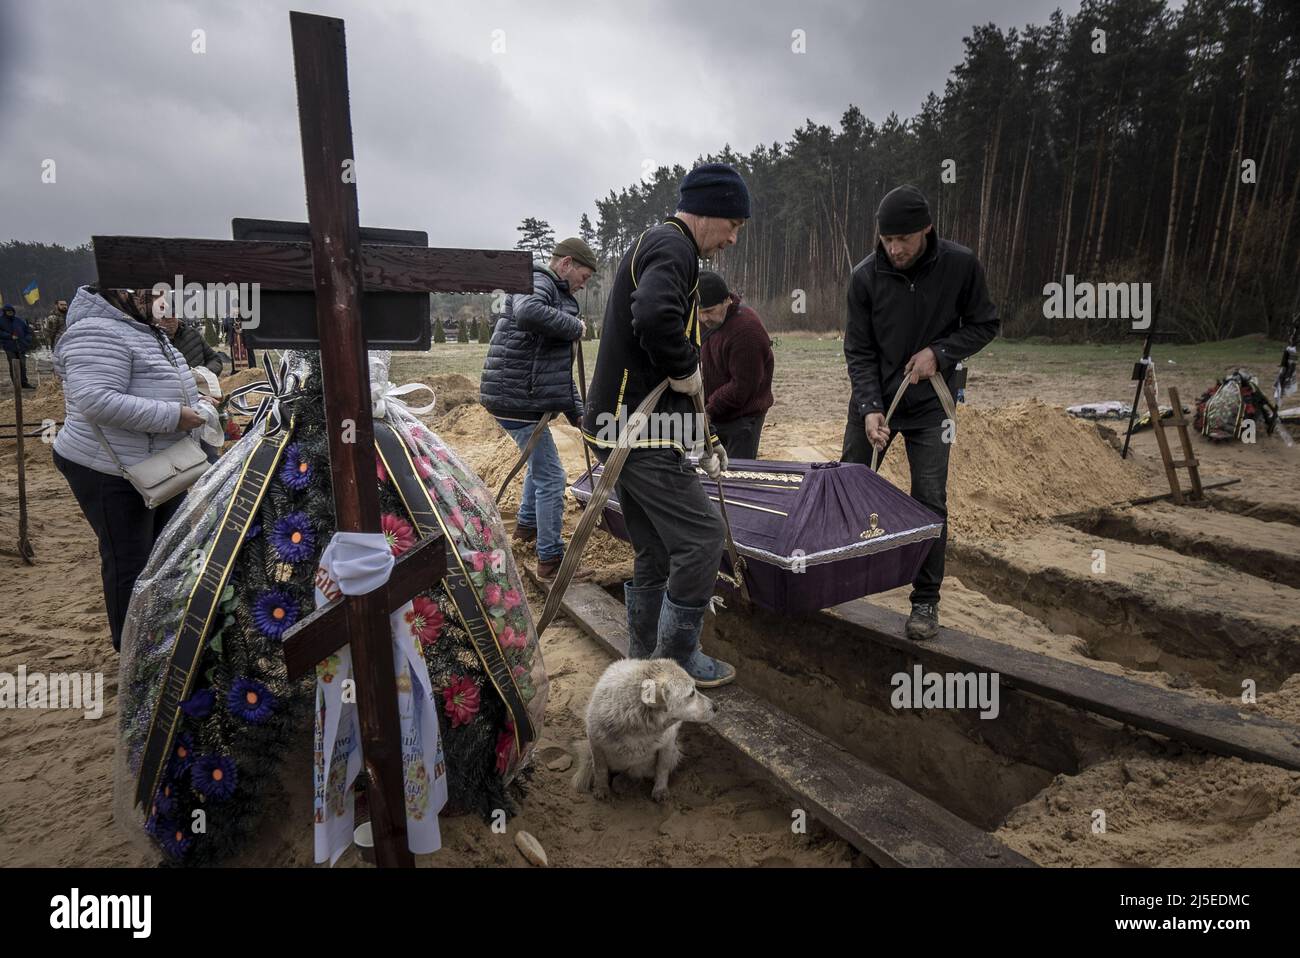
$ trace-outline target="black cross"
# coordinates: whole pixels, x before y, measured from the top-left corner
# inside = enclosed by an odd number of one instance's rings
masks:
[[[257,283],[266,290],[314,292],[337,526],[340,531],[377,532],[381,530],[366,340],[361,311],[362,292],[526,292],[532,289],[530,254],[512,251],[417,248],[361,244],[355,176],[344,176],[345,162],[353,159],[344,24],[341,20],[291,11],[290,16],[311,243],[122,237],[92,237],[101,288],[145,288],[179,275],[198,283]],[[377,861],[382,866],[414,864],[407,846],[399,721],[389,613],[446,576],[445,542],[441,536],[425,540],[398,560],[387,587],[361,596],[343,597],[313,612],[286,634],[284,652],[291,676],[306,674],[318,662],[350,642],[357,682],[357,700]],[[343,421],[354,422],[354,442],[343,442]]]

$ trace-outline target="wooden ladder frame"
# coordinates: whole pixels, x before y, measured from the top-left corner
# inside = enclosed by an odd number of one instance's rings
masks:
[[[1173,414],[1168,423],[1162,420],[1152,370],[1148,367],[1143,383],[1143,391],[1152,419],[1152,424],[1174,503],[1181,505],[1186,501],[1203,501],[1204,495],[1199,474],[1199,462],[1194,453],[1188,431],[1188,426],[1176,388],[1170,386],[1169,393]],[[1170,425],[1175,427],[1179,437],[1183,454],[1183,459],[1174,459],[1165,430]],[[1177,468],[1186,468],[1191,486],[1190,492],[1185,496],[1179,482]]]

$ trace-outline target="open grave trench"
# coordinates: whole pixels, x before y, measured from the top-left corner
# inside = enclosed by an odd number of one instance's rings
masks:
[[[1212,752],[1258,763],[1247,768],[1300,770],[1300,730],[1294,712],[1278,717],[1241,701],[1243,682],[1249,679],[1264,699],[1300,670],[1300,527],[1287,521],[1266,521],[1249,514],[1250,503],[1237,492],[1230,507],[1176,507],[1163,503],[1095,510],[1034,527],[1013,539],[949,543],[944,625],[974,623],[974,633],[947,630],[933,642],[913,643],[901,637],[907,589],[797,619],[731,603],[705,626],[704,646],[737,666],[743,714],[770,709],[766,741],[750,749],[744,730],[721,732],[796,795],[818,776],[817,750],[840,749],[880,775],[987,834],[1063,779],[1111,760],[1152,762]],[[895,708],[894,677],[920,666],[925,672],[962,673],[995,667],[1005,653],[1010,668],[1002,674],[996,718],[980,718],[980,708]],[[605,585],[605,628],[621,615],[621,588]],[[785,716],[807,741],[781,742]],[[593,605],[580,599],[565,606],[578,622]],[[979,638],[979,625],[997,622],[1001,638]],[[1286,520],[1293,513],[1266,504],[1255,510]],[[767,763],[760,753],[767,748],[791,760]],[[1005,642],[1007,628],[1023,633],[1024,643]],[[725,689],[714,692],[725,715],[730,705]],[[853,841],[852,829],[836,829]]]

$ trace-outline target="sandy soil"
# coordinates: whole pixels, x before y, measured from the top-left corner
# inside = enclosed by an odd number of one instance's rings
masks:
[[[37,563],[27,567],[16,558],[15,444],[0,441],[0,560],[8,579],[4,624],[0,636],[0,669],[103,671],[109,707],[97,722],[59,711],[0,712],[0,864],[151,864],[110,822],[109,758],[115,737],[116,658],[107,639],[95,541],[42,442],[28,441],[29,526]],[[533,832],[555,864],[844,865],[860,860],[847,845],[817,827],[807,837],[790,834],[789,802],[704,731],[689,730],[671,802],[661,808],[635,787],[604,805],[569,789],[569,767],[587,696],[606,659],[594,645],[563,621],[546,632],[543,649],[553,685],[535,775],[523,813],[509,827]],[[1121,755],[1054,782],[1011,814],[998,836],[1042,864],[1300,864],[1300,774],[1189,751],[1180,755]],[[1150,432],[1137,437],[1133,463],[1121,463],[1096,426],[1064,417],[1060,405],[1116,396],[1094,376],[988,376],[962,411],[949,486],[953,541],[1004,541],[1035,557],[1032,544],[1044,519],[1166,490]],[[1087,642],[950,579],[945,586],[945,624],[1196,695],[1220,694],[1162,671],[1137,671],[1092,655]],[[783,380],[778,370],[777,401],[763,437],[762,454],[770,458],[836,458],[843,430],[844,388],[835,376]],[[475,381],[458,374],[417,376],[437,388],[440,404],[427,420],[496,488],[513,459],[514,445],[475,401]],[[1206,482],[1234,475],[1244,480],[1229,492],[1244,510],[1295,499],[1300,452],[1273,440],[1216,447],[1195,439]],[[444,820],[444,851],[425,863],[437,867],[486,864],[524,865],[509,836],[496,835],[479,821],[462,817]],[[251,863],[309,864],[311,839],[297,786]],[[584,557],[601,582],[616,583],[630,574],[630,550],[622,543],[598,532]],[[1300,677],[1260,696],[1262,712],[1300,722]],[[26,402],[28,421],[63,417],[61,395],[50,382]],[[585,469],[576,431],[563,424],[552,428],[571,478]],[[906,489],[905,455],[900,443],[890,453],[883,473]],[[882,605],[906,611],[906,589],[878,597]],[[13,422],[13,403],[0,393],[0,422]],[[1093,833],[1091,812],[1106,810],[1107,831]],[[518,479],[502,504],[508,516],[517,505]],[[1241,602],[1249,613],[1252,580],[1245,576]],[[565,524],[572,528],[579,511],[571,502]],[[400,381],[418,361],[408,357]]]

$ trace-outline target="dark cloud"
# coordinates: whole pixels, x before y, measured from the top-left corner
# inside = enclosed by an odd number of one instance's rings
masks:
[[[290,8],[341,16],[347,23],[352,108],[362,220],[369,225],[426,229],[433,245],[512,246],[523,216],[546,217],[561,236],[575,231],[582,211],[594,216],[594,198],[634,182],[647,162],[684,165],[728,142],[739,151],[786,138],[806,118],[834,124],[850,102],[878,121],[891,110],[910,117],[930,90],[940,91],[973,24],[1044,22],[1056,4],[1046,0],[988,0],[979,3],[747,2],[702,4],[686,0],[562,6],[520,2],[459,3],[376,0],[317,3],[73,0],[23,4],[0,1],[0,129],[6,130],[0,191],[3,238],[79,243],[96,233],[227,237],[232,216],[302,219],[306,216],[287,15]],[[57,163],[57,183],[41,183],[41,164],[47,157]],[[193,30],[206,30],[207,53],[191,52]],[[807,53],[791,52],[794,30],[804,30]]]

